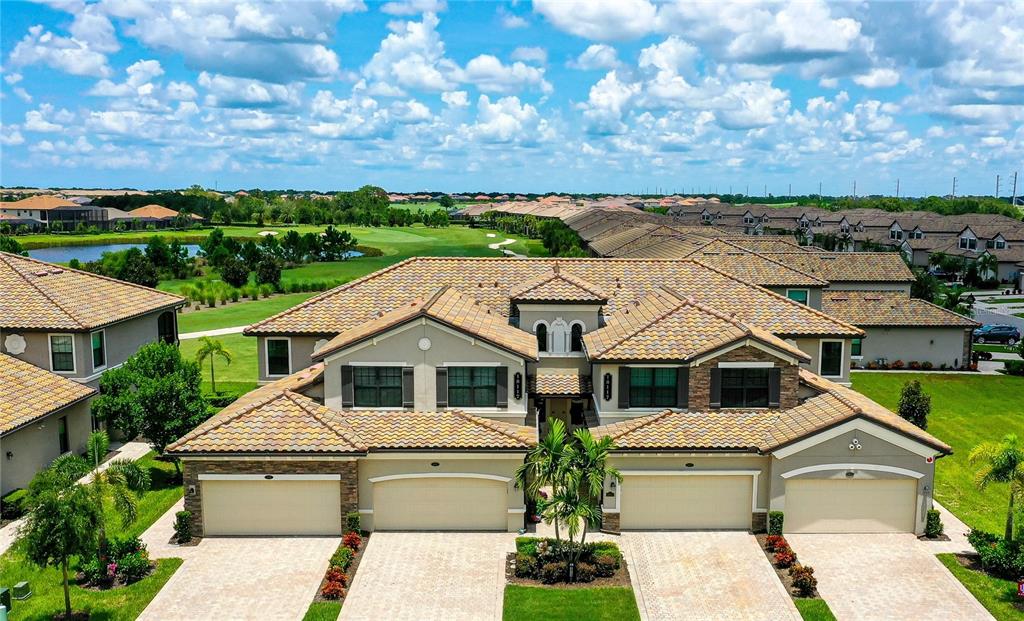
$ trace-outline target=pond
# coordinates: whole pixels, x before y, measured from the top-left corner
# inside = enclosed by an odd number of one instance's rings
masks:
[[[117,243],[117,244],[84,245],[78,246],[56,246],[29,250],[29,255],[33,258],[53,263],[67,263],[76,258],[83,263],[100,259],[104,252],[120,251],[132,248],[138,248],[144,251],[146,244]],[[193,244],[182,245],[187,251],[189,256],[196,256],[200,246]]]

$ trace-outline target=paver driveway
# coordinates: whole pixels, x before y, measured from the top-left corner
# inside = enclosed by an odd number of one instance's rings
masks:
[[[946,568],[934,557],[936,551],[910,534],[794,535],[786,536],[801,562],[814,567],[819,591],[839,621],[864,621],[902,619],[955,619],[959,621],[990,620],[991,616]]]
[[[389,620],[444,621],[472,620],[478,621],[501,620],[504,579],[505,555],[514,549],[514,534],[494,533],[378,532],[371,535],[340,617],[341,621]]]
[[[740,532],[705,531],[701,532],[625,532],[621,537],[630,569],[641,615],[649,621],[686,620],[800,620],[799,614],[752,534]]]
[[[181,620],[237,621],[263,619],[300,620],[304,615],[324,575],[331,555],[340,543],[340,538],[207,538],[195,547],[177,547],[166,544],[172,534],[173,513],[180,510],[180,502],[143,535],[143,539],[153,557],[181,557],[185,561],[143,612],[139,619],[156,621]]]

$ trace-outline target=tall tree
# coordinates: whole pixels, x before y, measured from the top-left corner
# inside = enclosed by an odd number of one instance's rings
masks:
[[[559,474],[563,455],[566,448],[566,438],[564,422],[555,418],[549,418],[549,431],[542,440],[528,451],[524,463],[517,468],[514,475],[517,487],[523,489],[529,498],[535,502],[542,511],[545,500],[540,494],[542,488],[550,486],[553,490],[562,483]],[[556,518],[554,521],[556,540],[560,540],[559,523]]]
[[[983,490],[993,483],[1008,484],[1009,492],[1004,538],[1008,541],[1013,538],[1014,526],[1015,501],[1020,499],[1024,493],[1024,451],[1021,447],[1018,438],[1015,434],[1007,434],[1000,442],[989,441],[975,446],[968,455],[969,463],[981,466],[976,472],[974,482],[979,489]]]
[[[231,364],[233,357],[232,352],[225,348],[220,340],[214,339],[208,336],[200,337],[200,347],[196,353],[196,361],[201,367],[208,358],[210,362],[211,380],[212,391],[216,394],[215,375],[215,358],[219,357],[225,361],[227,365]]]
[[[924,393],[919,380],[913,380],[905,383],[902,389],[897,411],[901,417],[922,429],[927,429],[927,417],[930,413],[931,402],[930,396]]]

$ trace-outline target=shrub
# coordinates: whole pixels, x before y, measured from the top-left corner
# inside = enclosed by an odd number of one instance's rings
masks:
[[[916,361],[910,361],[908,364],[908,368],[912,370],[919,370],[921,367],[920,363]]]
[[[144,549],[134,553],[126,555],[117,559],[117,575],[124,583],[129,584],[137,581],[148,575],[150,568],[150,562],[148,554]]]
[[[16,489],[0,499],[0,517],[13,520],[21,517],[25,512],[25,508],[23,502],[27,495],[27,489]]]
[[[109,558],[115,562],[119,562],[125,557],[147,549],[138,537],[131,537],[129,538],[112,538],[107,541],[106,549],[106,553]]]
[[[516,557],[515,574],[517,577],[524,578],[533,578],[537,576],[538,563],[535,557],[525,554],[517,553]]]
[[[614,575],[620,565],[619,561],[615,558],[609,555],[602,554],[594,557],[594,565],[597,576],[604,577],[609,577]]]
[[[256,278],[256,282],[261,285],[266,284],[272,284],[276,285],[280,283],[281,273],[281,264],[277,259],[266,254],[255,266]]]
[[[354,556],[354,552],[351,548],[345,547],[341,547],[333,554],[330,560],[330,566],[334,567],[338,567],[343,570],[347,570],[351,564]]]
[[[903,361],[898,359],[889,364],[889,368],[895,370],[901,369],[905,366]]]
[[[581,562],[575,565],[575,573],[574,578],[576,582],[588,583],[593,581],[597,576],[597,571],[595,565],[589,563]]]
[[[921,363],[921,368],[924,370],[929,370],[933,369],[934,364],[929,361],[925,361]]]
[[[108,571],[108,566],[112,567],[116,572],[116,565],[108,563],[105,559],[94,557],[89,561],[80,564],[79,569],[88,583],[97,586],[109,586],[112,582],[115,574]]]
[[[981,564],[984,569],[997,577],[1009,580],[1019,580],[1024,578],[1024,544],[1018,541],[1007,541],[995,535],[983,531],[973,530],[968,534],[968,540],[978,553]]]
[[[932,509],[928,511],[925,529],[925,535],[930,538],[936,538],[942,535],[944,531],[944,527],[942,523],[939,510]]]
[[[767,528],[768,535],[777,535],[781,536],[783,531],[784,515],[782,511],[770,511],[768,515]]]
[[[561,561],[544,564],[541,568],[539,574],[540,580],[546,584],[553,584],[557,582],[564,582],[567,577],[568,566],[566,562]]]
[[[249,274],[249,269],[245,262],[234,257],[229,257],[222,262],[220,269],[221,277],[223,281],[233,287],[240,287],[244,285],[248,282]]]
[[[793,586],[797,589],[801,597],[810,597],[814,595],[816,588],[817,580],[813,575],[814,571],[812,567],[798,564],[794,564],[789,570],[789,574],[792,579]]]
[[[334,600],[342,599],[346,595],[346,591],[343,585],[339,582],[326,582],[321,590],[321,596],[325,598],[325,599]]]
[[[586,554],[591,557],[604,556],[610,556],[614,558],[617,564],[616,569],[622,558],[622,554],[619,548],[614,542],[605,541],[587,543]]]
[[[347,585],[347,577],[344,571],[339,567],[330,567],[326,573],[325,578],[328,582],[337,582],[345,586]]]
[[[927,417],[930,413],[930,396],[924,393],[918,380],[912,380],[903,385],[898,405],[898,413],[901,417],[922,429],[927,429]]]
[[[174,525],[175,539],[179,544],[188,543],[192,538],[192,531],[191,512],[185,510],[176,512]]]
[[[787,548],[776,551],[774,557],[774,561],[776,566],[783,569],[790,567],[796,560],[796,556],[791,549]]]
[[[361,531],[361,517],[358,511],[353,511],[346,514],[346,532],[355,532],[357,533]]]
[[[362,539],[358,533],[354,532],[350,532],[343,535],[342,542],[345,547],[355,551],[361,547],[362,543]]]
[[[1024,376],[1024,361],[1010,360],[1004,361],[1005,372],[1010,375],[1017,376]]]
[[[207,294],[205,297],[205,301],[208,307],[216,307],[216,296],[212,294]]]
[[[231,292],[230,297],[233,303],[234,302],[238,302],[240,298],[240,291],[237,289],[233,289]]]
[[[788,543],[782,535],[768,535],[765,540],[765,548],[770,552],[789,548]]]

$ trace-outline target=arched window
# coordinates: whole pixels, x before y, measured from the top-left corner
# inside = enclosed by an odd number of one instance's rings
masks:
[[[547,325],[542,322],[538,322],[535,326],[535,332],[537,339],[538,350],[541,352],[548,352],[548,334]]]
[[[583,352],[583,324],[579,323],[573,323],[571,326],[571,344],[570,351],[575,352]]]

